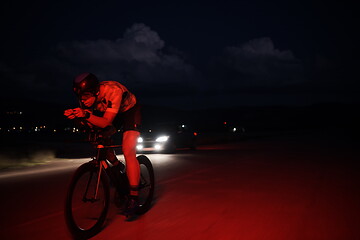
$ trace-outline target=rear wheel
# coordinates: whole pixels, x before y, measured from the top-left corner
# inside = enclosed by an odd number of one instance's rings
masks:
[[[98,173],[99,167],[90,161],[80,166],[74,174],[69,186],[65,206],[65,217],[68,228],[75,238],[80,239],[86,239],[92,237],[100,231],[106,218],[109,207],[109,201],[110,193],[108,180],[104,172],[101,173],[99,185],[97,184],[98,180]]]
[[[142,214],[146,212],[150,209],[153,197],[154,191],[154,172],[153,167],[149,159],[145,156],[141,155],[137,157],[140,167],[140,173],[139,194],[139,207],[137,211],[137,214]]]

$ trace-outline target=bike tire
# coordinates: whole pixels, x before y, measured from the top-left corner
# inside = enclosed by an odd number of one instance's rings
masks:
[[[154,172],[153,167],[150,160],[145,156],[141,155],[137,157],[140,167],[140,174],[139,195],[139,207],[136,212],[138,214],[143,214],[149,210],[150,209],[153,198],[155,187],[155,183]]]
[[[96,181],[98,174],[98,170],[100,168],[93,163],[91,161],[80,166],[75,172],[69,185],[65,203],[65,219],[69,230],[75,239],[87,239],[97,234],[101,230],[106,218],[109,207],[110,201],[110,188],[108,180],[106,175],[103,171],[100,177],[99,196],[104,197],[98,204],[97,201],[91,202],[87,205],[87,209],[93,209],[92,204],[96,203],[100,210],[96,217],[92,217],[84,218],[88,221],[92,221],[89,227],[85,227],[81,225],[77,219],[76,213],[81,207],[73,206],[76,205],[73,201],[78,200],[77,202],[82,202],[86,205],[80,196],[84,194],[77,195],[77,187],[79,190],[83,189],[84,182],[88,181],[90,186],[87,188],[91,189],[94,180],[96,186]],[[85,192],[86,187],[82,192]]]

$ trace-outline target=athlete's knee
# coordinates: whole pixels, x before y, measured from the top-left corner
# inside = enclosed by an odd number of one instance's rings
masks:
[[[123,145],[122,149],[125,156],[128,155],[135,155],[136,153],[137,137],[138,139],[139,133],[140,132],[132,131],[128,131],[124,133],[123,144]]]

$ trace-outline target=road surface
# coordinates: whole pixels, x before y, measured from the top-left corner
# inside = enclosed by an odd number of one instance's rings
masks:
[[[197,151],[180,151],[176,154],[148,154],[155,168],[156,180],[156,190],[154,203],[149,212],[132,222],[126,222],[112,203],[106,224],[101,232],[91,239],[138,239],[157,240],[161,239],[190,240],[205,239],[209,240],[260,239],[273,240],[334,239],[351,240],[360,239],[360,209],[359,144],[344,137],[325,136],[320,134],[289,135],[250,139],[242,142],[199,147]],[[76,167],[88,159],[57,159],[47,164],[24,169],[0,172],[0,188],[1,192],[0,205],[0,240],[24,239],[71,239],[64,222],[63,207],[67,184]]]

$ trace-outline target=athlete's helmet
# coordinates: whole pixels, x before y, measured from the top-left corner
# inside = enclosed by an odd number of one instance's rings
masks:
[[[95,75],[91,73],[82,73],[75,78],[73,82],[73,89],[76,95],[77,94],[79,96],[83,95],[85,93],[91,93],[95,95],[98,93],[100,84],[99,85],[99,81]]]

